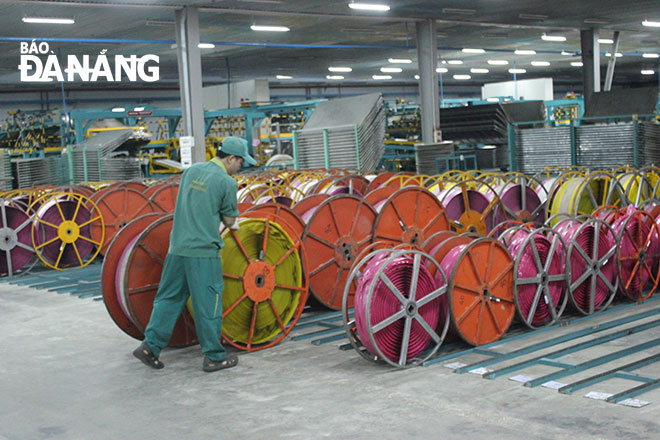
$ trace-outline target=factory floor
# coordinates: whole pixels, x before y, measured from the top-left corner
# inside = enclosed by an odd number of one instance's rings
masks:
[[[585,398],[588,388],[567,396],[545,387],[528,388],[503,376],[489,381],[475,374],[456,374],[441,364],[401,370],[368,362],[352,350],[338,350],[338,342],[314,346],[308,340],[288,341],[265,351],[241,354],[238,368],[209,374],[201,371],[202,357],[198,346],[164,351],[161,357],[166,369],[156,371],[143,366],[130,353],[139,343],[122,333],[110,318],[101,302],[1,283],[0,288],[0,440],[59,439],[322,439],[527,439],[659,439],[660,433],[660,389],[637,397],[651,403],[639,409]],[[508,350],[619,317],[659,307],[657,301],[628,308],[580,323],[535,335],[502,346]],[[660,337],[660,326],[646,332],[591,348],[590,357],[606,354],[641,341]],[[600,383],[594,390],[615,393],[622,383]],[[554,370],[549,367],[533,367],[523,373],[538,376]],[[660,366],[650,367],[643,372],[660,378]],[[658,351],[656,347],[641,354],[647,356]],[[627,389],[638,384],[626,383]],[[570,361],[580,361],[577,354]]]

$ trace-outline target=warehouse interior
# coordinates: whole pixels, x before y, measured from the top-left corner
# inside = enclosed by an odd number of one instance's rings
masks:
[[[660,428],[655,411],[660,403],[660,295],[660,11],[656,0],[615,1],[397,0],[22,0],[0,2],[0,332],[0,439],[241,438],[252,439],[381,438],[655,439]],[[182,308],[158,370],[145,367],[131,354],[146,335],[182,199],[186,171],[211,161],[237,137],[257,163],[234,174],[238,217],[235,227],[221,227],[222,294],[220,343],[239,360],[237,368],[207,373],[192,301]]]

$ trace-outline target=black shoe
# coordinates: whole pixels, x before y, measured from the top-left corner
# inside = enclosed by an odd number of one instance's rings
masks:
[[[226,358],[220,361],[213,361],[206,357],[204,358],[203,365],[203,371],[208,372],[212,372],[224,369],[235,367],[238,363],[238,357],[235,355],[228,355]]]
[[[146,365],[151,367],[155,369],[160,369],[164,368],[164,364],[156,357],[148,346],[143,342],[140,346],[133,351],[133,355],[140,360]]]

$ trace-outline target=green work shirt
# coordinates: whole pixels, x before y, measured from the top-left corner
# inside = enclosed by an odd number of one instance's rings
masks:
[[[237,207],[237,182],[227,173],[223,163],[217,157],[209,162],[195,164],[184,171],[180,182],[169,246],[169,253],[176,255],[188,257],[218,257],[224,243],[219,233],[219,228],[222,216],[231,217],[238,217],[239,213]]]

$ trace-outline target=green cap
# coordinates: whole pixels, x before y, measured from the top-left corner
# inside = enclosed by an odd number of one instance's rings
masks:
[[[222,142],[220,150],[221,151],[227,154],[236,156],[244,158],[244,165],[256,165],[257,163],[255,159],[248,154],[247,141],[241,138],[230,136],[225,138]]]

